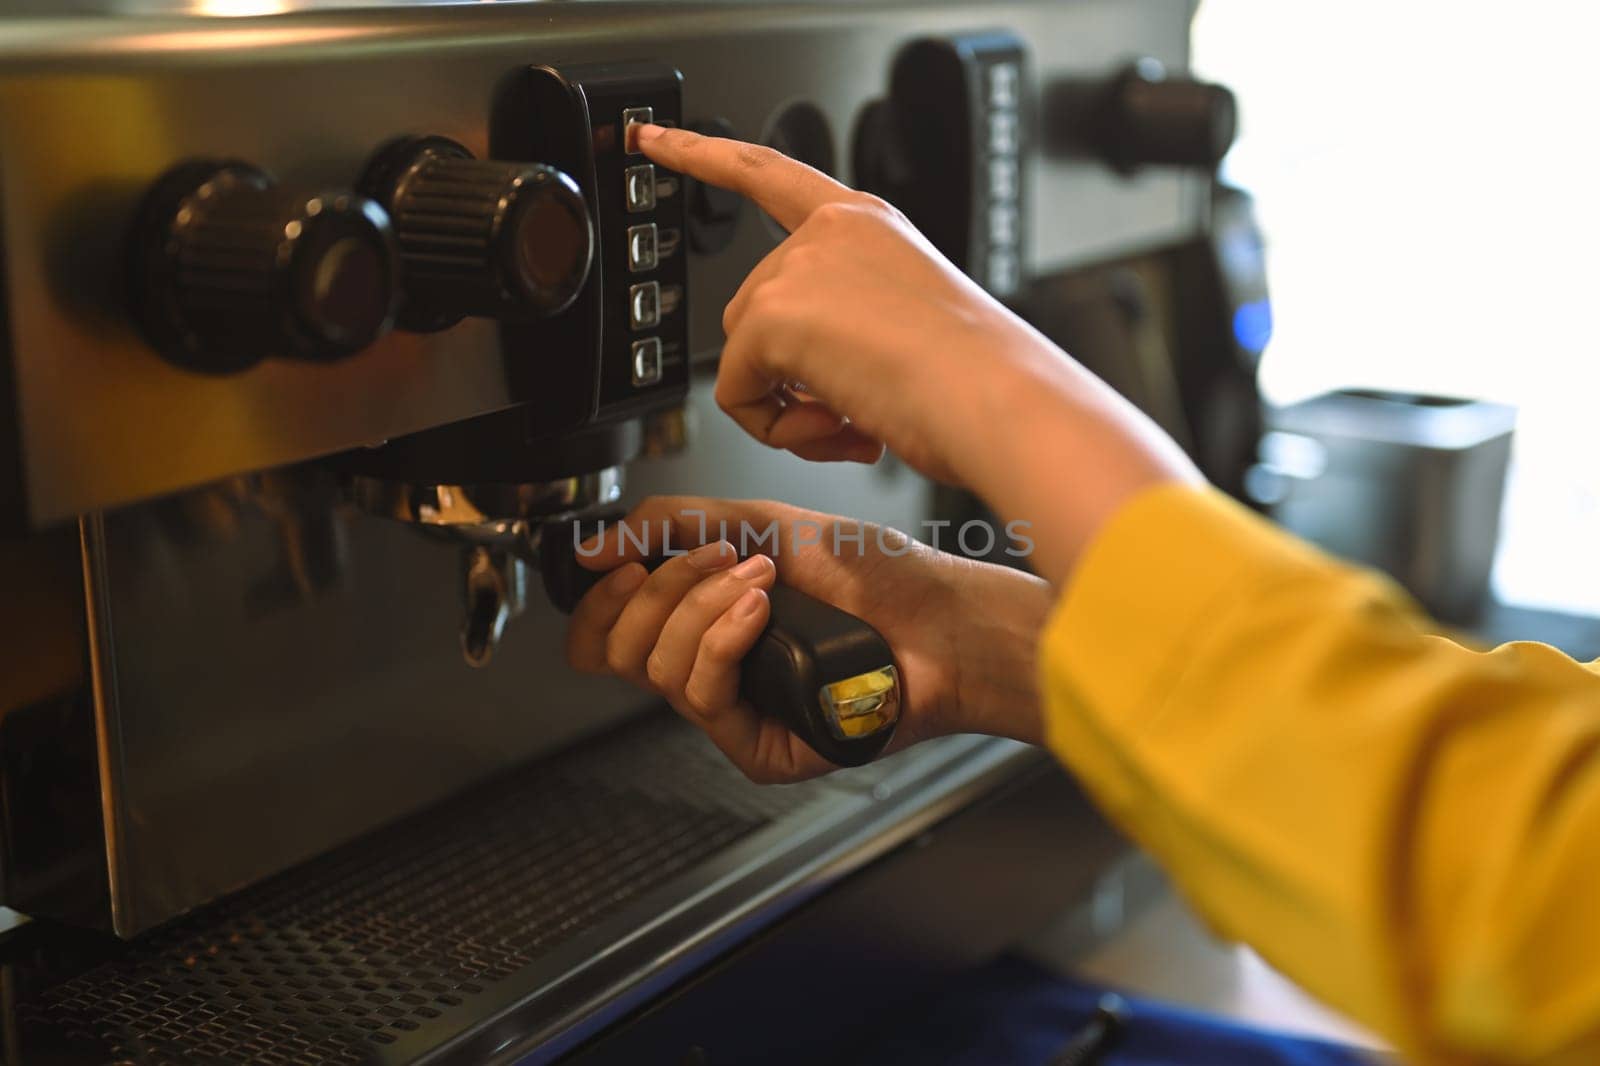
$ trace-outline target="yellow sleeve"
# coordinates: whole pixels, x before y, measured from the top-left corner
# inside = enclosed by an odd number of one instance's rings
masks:
[[[1164,486],[1125,505],[1090,547],[1046,628],[1040,657],[1050,745],[1119,824],[1165,866],[1182,892],[1221,934],[1247,942],[1292,979],[1391,1040],[1415,1064],[1600,1064],[1600,675],[1549,647],[1525,642],[1477,652],[1436,634],[1388,581],[1324,557],[1216,493]]]

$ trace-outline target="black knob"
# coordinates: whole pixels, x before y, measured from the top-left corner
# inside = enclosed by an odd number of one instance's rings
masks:
[[[555,315],[572,304],[588,277],[594,250],[593,228],[584,197],[573,179],[558,169],[538,163],[477,160],[464,146],[442,137],[416,137],[393,143],[376,155],[359,187],[388,209],[397,235],[405,290],[399,321],[403,328],[424,332],[446,328],[465,316],[485,316],[511,320]]]
[[[370,344],[390,328],[398,286],[395,253],[387,216],[380,206],[350,191],[306,192],[283,188],[261,169],[238,161],[196,161],[172,169],[152,189],[141,206],[132,243],[133,311],[146,337],[166,358],[192,369],[219,372],[241,370],[270,355],[318,361],[338,360]]]
[[[1092,116],[1093,137],[1103,158],[1122,171],[1132,171],[1146,165],[1183,166],[1214,172],[1236,137],[1237,111],[1234,95],[1225,87],[1189,79],[1168,77],[1159,62],[1145,58],[1128,67],[1108,85]]]

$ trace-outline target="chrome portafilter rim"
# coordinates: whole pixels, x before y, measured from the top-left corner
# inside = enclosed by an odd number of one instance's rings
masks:
[[[563,478],[525,483],[441,484],[404,482],[362,474],[349,475],[346,495],[361,512],[427,529],[472,544],[526,553],[537,548],[537,536],[544,524],[598,506],[615,503],[621,498],[624,483],[622,466],[614,466]]]

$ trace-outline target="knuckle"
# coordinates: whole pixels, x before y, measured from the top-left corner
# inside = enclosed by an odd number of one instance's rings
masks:
[[[658,135],[657,143],[664,143],[668,145],[685,149],[700,146],[706,139],[692,131],[679,127],[667,127]]]
[[[683,702],[687,709],[696,717],[705,718],[712,716],[717,709],[714,702],[701,686],[692,684],[687,686],[683,694]]]
[[[703,636],[702,648],[714,661],[726,663],[736,659],[738,651],[736,637],[723,627],[714,627]]]
[[[898,208],[883,198],[871,194],[863,193],[857,198],[856,205],[857,209],[863,213],[881,220],[897,220],[904,217]]]
[[[717,606],[726,596],[736,580],[725,572],[715,576],[713,580],[704,580],[693,587],[684,597],[683,606],[693,613],[702,613]]]
[[[743,168],[750,171],[757,171],[768,167],[783,156],[774,149],[764,145],[745,143],[740,146],[736,154],[737,163]]]
[[[856,216],[850,201],[834,200],[823,204],[816,208],[807,219],[807,223],[815,223],[818,228],[831,228],[849,222]]]
[[[631,665],[629,652],[622,642],[614,632],[607,638],[604,654],[604,660],[607,668],[610,672],[619,676],[625,676],[630,670]]]
[[[775,278],[764,282],[752,290],[748,299],[749,313],[756,316],[770,313],[783,302],[783,289]]]
[[[659,688],[663,688],[669,685],[672,679],[673,671],[672,665],[660,651],[653,651],[647,658],[645,669],[646,675],[650,682]]]

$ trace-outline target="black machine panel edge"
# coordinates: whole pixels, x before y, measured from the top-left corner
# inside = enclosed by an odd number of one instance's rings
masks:
[[[588,418],[605,422],[680,404],[688,388],[689,356],[684,198],[679,180],[626,149],[624,113],[642,114],[661,124],[681,124],[681,75],[667,64],[639,62],[563,67],[529,67],[514,73],[498,93],[491,125],[491,151],[495,158],[542,161],[575,176],[585,191],[597,236],[595,264],[586,290],[555,336],[543,326],[507,322],[501,328],[513,393],[533,407],[536,421],[552,432],[571,426],[580,403]],[[560,361],[536,358],[537,351],[553,347],[563,353]]]
[[[915,39],[897,54],[891,71],[888,97],[869,105],[856,126],[854,154],[857,184],[897,205],[940,251],[998,297],[1014,297],[1024,285],[1022,240],[1029,224],[1025,175],[1028,161],[1026,45],[1011,31],[994,31]]]

